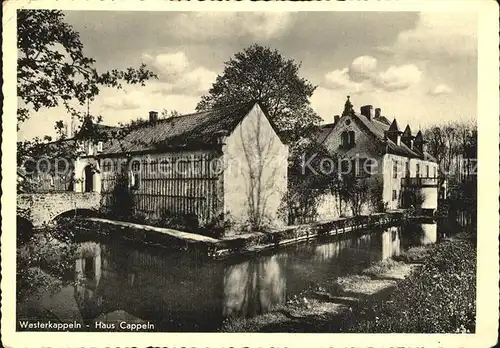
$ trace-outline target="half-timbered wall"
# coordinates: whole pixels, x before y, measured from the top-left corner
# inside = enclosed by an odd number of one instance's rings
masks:
[[[222,211],[223,206],[222,181],[222,171],[219,154],[215,151],[188,151],[131,156],[127,161],[123,158],[104,158],[100,160],[102,183],[101,191],[103,195],[105,204],[110,205],[113,199],[113,191],[118,181],[119,173],[125,175],[134,203],[134,211],[151,218],[159,218],[169,215],[189,215],[196,216],[201,226],[213,221]]]

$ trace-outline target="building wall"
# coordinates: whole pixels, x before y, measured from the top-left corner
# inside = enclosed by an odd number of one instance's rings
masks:
[[[223,178],[221,167],[220,151],[210,150],[198,151],[189,151],[149,154],[135,155],[126,161],[122,158],[104,158],[100,160],[103,196],[108,207],[113,206],[113,191],[119,182],[119,162],[123,166],[121,172],[133,199],[135,212],[150,218],[160,218],[168,216],[184,216],[189,215],[198,219],[198,223],[203,226],[212,222],[222,211],[224,199],[222,190]]]
[[[392,154],[386,154],[383,158],[383,201],[388,203],[388,209],[396,209],[401,207],[402,194],[403,190],[401,178],[414,178],[418,176],[423,178],[427,177],[427,166],[429,169],[429,177],[437,177],[438,164],[430,161],[414,158],[410,158]],[[423,197],[424,201],[422,205],[424,209],[437,209],[437,201],[438,187],[425,187],[418,190]],[[416,171],[419,166],[419,172]],[[395,191],[395,200],[393,191]],[[410,169],[407,172],[406,168]]]
[[[364,158],[368,157],[376,159],[381,159],[382,154],[376,150],[373,138],[358,126],[349,115],[346,115],[341,117],[339,121],[330,134],[325,140],[323,144],[330,153],[335,153],[342,157],[352,157],[359,156],[360,158]],[[346,149],[341,146],[342,142],[341,135],[345,131],[353,131],[355,136],[355,148]]]
[[[371,158],[376,164],[376,172],[374,167],[372,177],[377,178],[383,182],[383,189],[382,200],[386,203],[389,209],[396,209],[401,207],[402,187],[401,179],[405,177],[417,177],[417,163],[420,167],[420,177],[427,177],[427,165],[429,168],[429,177],[434,177],[437,173],[437,164],[426,160],[410,158],[392,154],[384,154],[375,144],[375,139],[357,125],[349,115],[342,116],[338,123],[324,142],[324,144],[330,153],[335,154],[342,158],[360,159],[367,158]],[[423,209],[435,209],[437,206],[437,188],[426,188],[419,189],[424,198]],[[341,135],[344,131],[349,132],[354,132],[355,139],[355,143],[354,147],[343,148],[342,143],[342,139]],[[320,209],[323,217],[328,215],[326,213],[329,209],[330,201],[334,201],[334,197],[323,197],[321,202]],[[394,174],[394,164],[397,163],[397,167],[396,174]],[[330,215],[336,215],[340,212],[330,212]],[[409,174],[406,170],[406,163],[408,163]]]
[[[264,223],[268,222],[274,225],[280,225],[285,222],[280,218],[278,211],[287,188],[288,147],[282,143],[266,117],[257,104],[227,138],[223,148],[224,158],[224,210],[236,224],[242,224],[246,223],[256,216],[262,217]]]

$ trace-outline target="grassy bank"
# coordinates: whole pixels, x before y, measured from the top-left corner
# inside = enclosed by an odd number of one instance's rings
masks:
[[[387,260],[376,263],[358,274],[334,279],[327,279],[322,283],[308,289],[291,299],[284,305],[274,308],[271,312],[252,318],[227,320],[221,330],[228,332],[448,332],[473,332],[475,327],[475,296],[476,260],[475,247],[471,241],[463,239],[454,239],[440,244],[410,249],[396,260]]]
[[[468,240],[454,239],[427,249],[428,253],[423,266],[399,283],[387,301],[362,301],[343,317],[341,330],[349,332],[393,332],[466,333],[475,331],[476,307],[475,303],[476,291],[476,254],[475,247],[472,242]]]

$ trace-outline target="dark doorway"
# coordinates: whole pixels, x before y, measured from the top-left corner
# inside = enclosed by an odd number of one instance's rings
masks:
[[[93,173],[92,169],[90,165],[89,165],[85,167],[84,172],[84,179],[85,177],[84,184],[84,192],[93,192]]]
[[[404,190],[402,196],[402,208],[406,209],[409,208],[416,203],[416,197],[415,193],[409,190]]]

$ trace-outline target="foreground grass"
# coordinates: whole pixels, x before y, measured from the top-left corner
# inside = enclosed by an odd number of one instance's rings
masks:
[[[428,250],[428,257],[423,266],[399,283],[387,301],[362,301],[343,317],[341,331],[352,332],[386,332],[467,333],[475,331],[476,307],[475,299],[476,295],[476,254],[475,247],[471,241],[459,239],[432,246]]]
[[[475,247],[471,241],[457,239],[440,244],[411,249],[399,259],[412,263],[392,260],[381,261],[364,270],[360,274],[327,280],[322,284],[309,289],[268,313],[253,318],[241,319],[229,319],[224,323],[222,331],[231,332],[411,332],[441,333],[475,332],[476,257]],[[423,263],[415,266],[414,262]]]

